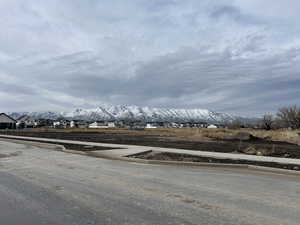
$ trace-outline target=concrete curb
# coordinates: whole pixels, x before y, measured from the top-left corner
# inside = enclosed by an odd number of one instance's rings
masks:
[[[133,158],[123,157],[111,156],[107,154],[103,153],[103,154],[100,153],[86,152],[71,150],[66,150],[63,152],[69,153],[87,156],[105,159],[112,160],[117,160],[126,162],[157,165],[181,166],[184,167],[202,167],[221,168],[238,169],[236,168],[244,169],[248,169],[252,171],[256,171],[272,173],[287,175],[295,175],[300,176],[300,171],[296,171],[292,170],[282,169],[267,167],[250,165],[246,164],[235,164],[209,163],[193,162],[171,161],[153,160],[149,160]],[[148,152],[150,151],[144,151],[146,152],[144,153]]]
[[[38,147],[42,147],[50,150],[59,151],[64,151],[67,149],[62,145],[54,144],[50,143],[46,143],[34,141],[30,141],[14,139],[10,139],[2,138],[0,136],[0,141],[8,141],[13,143],[22,144],[30,144],[31,146]]]
[[[244,169],[248,169],[253,171],[257,171],[273,173],[279,174],[296,175],[300,176],[300,171],[299,171],[284,169],[273,168],[269,167],[257,166],[246,164],[236,164],[214,163],[210,163],[192,162],[174,161],[152,160],[139,159],[135,158],[121,157],[117,157],[99,154],[100,153],[95,153],[93,154],[85,154],[85,155],[94,157],[107,159],[114,160],[119,160],[129,162],[140,163],[144,164],[163,165],[178,166],[187,167],[204,167],[223,168],[227,168],[238,169],[236,168]]]
[[[191,162],[175,161],[153,160],[149,160],[134,158],[127,157],[132,155],[125,156],[119,157],[121,156],[113,156],[108,154],[103,151],[103,153],[95,152],[86,152],[75,150],[71,150],[67,149],[62,145],[47,143],[40,142],[36,141],[12,139],[13,138],[2,138],[1,136],[0,140],[11,141],[11,142],[24,144],[24,143],[39,147],[43,147],[52,150],[68,153],[87,156],[105,159],[122,161],[134,163],[148,164],[159,165],[180,166],[185,167],[206,167],[217,168],[248,169],[254,171],[266,172],[271,173],[281,174],[294,175],[300,176],[300,171],[291,170],[268,167],[258,166],[246,164],[236,164],[214,163]],[[142,152],[137,154],[146,153],[153,150],[149,150]]]

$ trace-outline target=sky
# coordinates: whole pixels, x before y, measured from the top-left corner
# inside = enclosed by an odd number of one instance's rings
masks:
[[[247,116],[254,116],[275,112],[280,107],[298,104],[300,97],[300,22],[299,18],[300,0],[279,1],[269,0],[110,0],[0,0],[0,111],[66,111],[78,108],[94,108],[103,103],[174,108],[201,108]]]

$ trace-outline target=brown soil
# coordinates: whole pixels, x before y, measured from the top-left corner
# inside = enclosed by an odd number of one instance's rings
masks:
[[[261,162],[245,160],[220,159],[218,159],[207,157],[194,156],[186,154],[168,153],[164,152],[160,152],[150,151],[152,152],[148,152],[135,155],[129,157],[150,160],[154,160],[173,161],[194,162],[210,163],[237,164],[245,164],[252,165],[269,167],[276,168],[287,169],[292,170],[296,170],[300,171],[300,166],[298,166],[290,164],[282,164],[271,162]]]
[[[199,138],[199,140],[194,137],[191,139],[187,137],[177,136],[176,135],[170,136],[171,135],[148,134],[144,132],[130,131],[122,131],[122,132],[116,131],[108,131],[110,132],[103,131],[91,132],[77,131],[71,132],[43,131],[45,132],[37,131],[7,131],[4,133],[14,135],[36,137],[72,140],[106,143],[123,144],[148,146],[157,147],[165,147],[200,151],[223,152],[227,153],[236,152],[244,154],[253,154],[278,157],[295,158],[300,159],[300,145],[284,142],[268,140],[260,138],[251,138],[247,140],[240,140],[237,138],[229,138],[207,139]]]

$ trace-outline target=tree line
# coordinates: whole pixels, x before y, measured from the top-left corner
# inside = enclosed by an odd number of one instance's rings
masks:
[[[271,114],[265,114],[261,120],[261,124],[262,128],[267,130],[278,129],[286,128],[293,129],[300,129],[300,107],[295,105],[294,106],[284,107],[279,109],[277,113],[275,115]]]

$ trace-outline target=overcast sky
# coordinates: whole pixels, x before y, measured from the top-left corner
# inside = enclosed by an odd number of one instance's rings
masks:
[[[0,111],[55,111],[70,110],[74,108],[93,108],[103,103],[182,108],[206,108],[217,111],[246,115],[258,115],[265,112],[274,112],[278,107],[300,103],[300,0],[281,1],[265,0],[104,0],[0,0]]]

